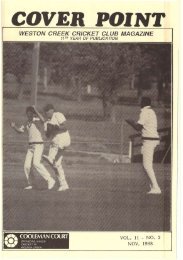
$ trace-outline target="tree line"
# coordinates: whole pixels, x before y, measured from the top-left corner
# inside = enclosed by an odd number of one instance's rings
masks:
[[[48,67],[51,72],[50,78],[55,84],[59,84],[59,82],[65,82],[69,85],[74,85],[75,88],[78,88],[77,94],[80,98],[81,86],[83,84],[95,84],[99,88],[105,106],[106,101],[111,99],[116,90],[122,88],[125,81],[128,84],[130,89],[138,88],[140,90],[148,85],[148,79],[150,83],[153,77],[158,81],[160,91],[164,83],[171,81],[171,44],[117,43],[40,43],[40,56],[39,58],[40,68]],[[33,43],[4,43],[3,50],[3,67],[4,65],[3,76],[7,73],[15,74],[17,81],[21,83],[23,76],[27,73],[31,73],[32,67],[32,57]],[[75,78],[79,79],[76,85]],[[137,78],[139,84],[135,84]]]

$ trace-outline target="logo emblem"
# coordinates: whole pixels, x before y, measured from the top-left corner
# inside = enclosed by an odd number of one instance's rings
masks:
[[[10,248],[14,248],[18,243],[18,239],[16,235],[12,234],[8,234],[5,238],[4,241],[5,245]]]

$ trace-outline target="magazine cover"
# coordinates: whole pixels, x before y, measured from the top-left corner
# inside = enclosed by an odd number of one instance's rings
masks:
[[[38,253],[44,257],[69,256],[83,254],[93,256],[99,254],[107,257],[124,256],[126,260],[132,257],[146,259],[176,259],[177,175],[177,132],[178,66],[179,38],[178,15],[179,1],[87,1],[64,1],[54,0],[46,2],[33,1],[1,0],[2,34],[2,102],[3,106],[2,121],[2,231],[2,255],[7,258],[11,256],[34,256]]]

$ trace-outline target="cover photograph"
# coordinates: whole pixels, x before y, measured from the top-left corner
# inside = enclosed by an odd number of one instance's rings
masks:
[[[2,0],[1,4],[2,36],[2,91],[2,173],[1,177],[2,183],[2,254],[8,258],[12,251],[17,255],[32,255],[37,251],[44,257],[71,255],[77,253],[101,253],[107,257],[123,256],[127,259],[133,256],[146,259],[176,259],[177,178],[177,129],[178,71],[179,35],[178,18],[179,1],[72,1],[61,1],[55,0],[42,3],[37,1]]]

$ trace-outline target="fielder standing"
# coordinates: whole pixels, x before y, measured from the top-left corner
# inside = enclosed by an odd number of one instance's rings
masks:
[[[154,111],[151,107],[151,99],[147,97],[142,97],[141,102],[141,111],[139,119],[137,123],[136,123],[132,120],[126,120],[130,125],[138,131],[142,131],[142,137],[143,143],[142,148],[143,162],[143,166],[149,178],[150,182],[150,190],[147,194],[161,194],[161,190],[157,182],[157,181],[153,167],[153,159],[154,151],[157,145],[159,145],[160,141],[159,135],[157,131],[157,119],[156,115]]]
[[[49,156],[43,155],[43,158],[47,160],[49,163],[54,169],[59,181],[60,186],[58,190],[59,191],[64,191],[68,189],[69,189],[69,187],[67,183],[62,165],[62,164],[64,149],[69,146],[71,142],[70,135],[67,129],[66,124],[66,120],[65,116],[61,113],[59,112],[55,112],[54,106],[51,104],[49,104],[44,107],[44,111],[46,115],[47,119],[46,122],[43,116],[38,112],[36,108],[35,107],[35,111],[38,116],[44,124],[44,128],[47,138],[49,138],[51,142],[48,155]]]
[[[14,122],[11,123],[11,126],[16,132],[21,133],[25,132],[26,129],[28,133],[29,148],[28,146],[28,148],[25,160],[24,167],[24,171],[27,179],[28,185],[25,189],[32,189],[32,184],[30,178],[31,166],[33,165],[34,167],[38,172],[48,183],[48,189],[52,189],[55,183],[55,181],[51,176],[44,166],[41,162],[42,155],[44,147],[43,142],[43,140],[40,129],[40,119],[37,117],[35,117],[34,107],[27,107],[26,109],[26,113],[28,120],[25,124],[18,128]]]

